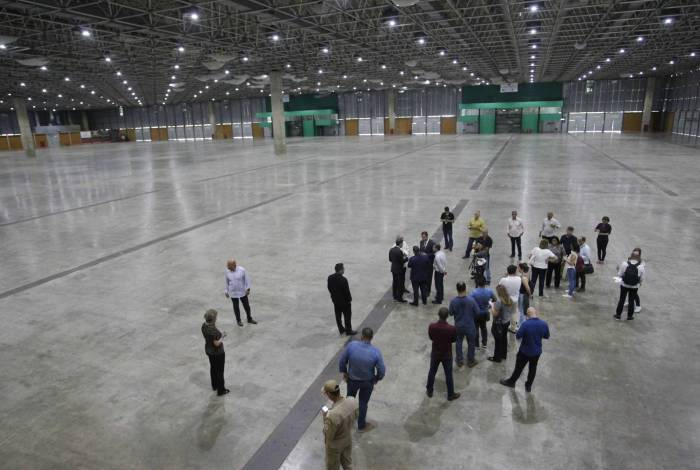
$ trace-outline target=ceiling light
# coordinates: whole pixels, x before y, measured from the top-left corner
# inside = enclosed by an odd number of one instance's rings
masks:
[[[117,71],[116,74],[117,76],[121,76],[123,74],[119,71]]]
[[[182,53],[183,52],[185,52],[185,50],[184,46],[180,45],[178,48],[178,51]]]
[[[664,19],[663,23],[667,25],[671,24],[673,21],[673,19],[669,17]]]
[[[82,83],[80,86],[81,89],[84,89],[85,87],[84,83],[83,85]]]
[[[652,68],[652,71],[656,71],[657,69],[656,65],[655,67],[654,65]]]
[[[537,49],[537,44],[534,44],[530,47],[533,49]]]
[[[463,71],[467,71],[468,68],[465,66],[463,66],[462,69]]]
[[[173,69],[178,69],[181,67],[177,64],[176,63],[173,67],[175,68]]]
[[[387,21],[387,25],[391,27],[393,27],[397,25],[396,20],[392,19],[390,19]]]
[[[235,91],[239,91],[239,88],[235,88]]]
[[[439,48],[438,50],[438,54],[441,56],[445,56],[446,54],[446,50],[443,48]]]
[[[638,42],[643,42],[644,38],[642,36],[638,36],[636,40]]]
[[[291,64],[287,63],[289,64],[286,64],[286,68],[291,68]]]
[[[20,86],[23,87],[27,86],[26,85],[24,82],[20,82]]]
[[[535,63],[531,63],[530,65],[531,67],[535,67]]]
[[[343,79],[347,79],[347,75],[343,75],[342,77]]]
[[[128,87],[127,89],[128,91],[132,91],[132,87]]]
[[[325,54],[328,54],[329,52],[329,48],[327,47],[322,47],[321,52]]]
[[[457,65],[458,63],[457,59],[453,59],[452,62],[453,65]]]
[[[533,29],[530,30],[530,34],[533,35],[537,33],[537,30],[533,28]]]
[[[403,76],[404,75],[404,71],[400,71],[399,74],[399,75]]]
[[[127,80],[122,80],[124,81],[121,83],[126,84],[129,82]]]
[[[200,17],[199,18],[199,13],[195,11],[194,11],[189,14],[189,18],[193,21],[198,21]]]
[[[529,11],[532,13],[534,13],[538,11],[538,5],[534,4],[529,7]]]
[[[247,62],[249,59],[247,56],[243,56],[242,59],[243,62]]]
[[[366,83],[367,81],[367,79],[363,79],[363,83]]]
[[[610,58],[606,58],[605,62],[608,63],[612,60]]]
[[[426,41],[425,38],[420,38],[417,40],[418,44],[423,45],[427,42]]]
[[[532,55],[531,54],[530,59],[534,59],[533,60],[537,57],[534,55]]]
[[[58,94],[58,96],[57,94],[58,98],[62,98],[62,94]]]
[[[198,93],[201,94],[204,92],[201,90],[199,90]]]
[[[530,73],[534,73],[534,69],[532,69],[531,68]]]
[[[271,40],[277,42],[275,41],[279,41],[280,37],[277,33],[271,35]]]
[[[626,53],[625,52],[625,50],[626,49],[623,48],[619,49],[619,53],[622,54]]]
[[[47,67],[44,65],[43,64],[40,68],[40,70],[45,71],[47,70]]]
[[[643,71],[639,71],[638,73],[639,75],[643,75]]]
[[[171,80],[176,80],[176,76],[174,75],[172,75],[171,78]]]
[[[601,67],[602,66],[598,65],[596,67],[597,70],[601,69]]]
[[[675,61],[674,60],[670,60],[669,63],[670,65],[674,65],[675,63]]]
[[[43,93],[46,93],[47,91],[44,87],[42,90]]]
[[[111,58],[108,56],[107,56],[103,59],[107,62],[111,62]]]
[[[384,64],[382,64],[381,67],[382,69],[386,69],[386,65]]]
[[[65,77],[64,80],[65,81],[67,82],[71,80],[70,79],[69,77]]]
[[[81,32],[81,36],[85,37],[89,37],[91,36],[91,32],[87,29],[82,29]]]
[[[323,74],[323,70],[321,69],[319,69],[318,72],[318,74]]]
[[[472,76],[473,78],[474,74],[473,71],[472,73],[471,71],[470,76]]]
[[[695,57],[696,55],[696,53],[695,52],[691,52],[690,55],[690,57]]]
[[[93,95],[96,93],[93,89],[91,92],[92,96]]]
[[[363,61],[362,57],[359,56],[356,58],[357,62],[361,62]]]
[[[317,82],[317,86],[320,86],[321,84],[321,82]]]

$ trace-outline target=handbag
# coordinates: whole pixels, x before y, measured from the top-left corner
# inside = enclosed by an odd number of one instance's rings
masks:
[[[583,269],[583,273],[586,274],[593,274],[594,272],[594,268],[592,264],[590,263],[585,263]]]

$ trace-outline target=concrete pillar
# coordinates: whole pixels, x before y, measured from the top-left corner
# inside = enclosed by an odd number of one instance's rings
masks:
[[[385,129],[385,134],[396,134],[396,113],[395,109],[396,99],[396,93],[392,90],[387,90],[388,95],[387,98],[388,118],[389,130]]]
[[[280,71],[275,71],[270,74],[271,90],[271,99],[272,125],[274,144],[275,154],[280,155],[286,153],[286,137],[284,113],[282,97],[282,76]]]
[[[14,98],[14,106],[21,134],[21,141],[27,157],[36,157],[34,139],[27,111],[26,105],[23,98],[16,97],[18,98]]]
[[[652,132],[651,123],[651,116],[654,97],[655,85],[655,77],[647,77],[646,82],[646,88],[643,108],[642,119],[642,132]]]
[[[211,128],[211,136],[213,140],[215,135],[216,129],[216,118],[213,101],[209,101],[208,104],[208,109],[209,121]]]
[[[88,131],[90,130],[89,125],[89,123],[86,111],[83,110],[81,113],[81,122],[82,120],[81,129],[83,131]]]

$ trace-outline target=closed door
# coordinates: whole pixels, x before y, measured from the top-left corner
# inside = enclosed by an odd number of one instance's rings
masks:
[[[522,113],[521,109],[496,109],[496,133],[520,133],[522,128]]]
[[[359,134],[359,121],[356,119],[349,119],[345,121],[345,135],[348,136],[358,136]]]
[[[253,139],[264,139],[265,136],[264,129],[259,123],[252,123],[252,135]]]
[[[408,135],[412,134],[412,118],[396,118],[396,134],[401,135]]]
[[[441,117],[440,126],[440,134],[456,134],[456,117]]]

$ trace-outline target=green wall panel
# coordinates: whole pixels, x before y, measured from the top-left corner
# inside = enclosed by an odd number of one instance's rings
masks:
[[[284,111],[299,111],[317,109],[329,109],[333,110],[333,114],[337,114],[339,106],[338,103],[338,97],[336,93],[331,93],[326,95],[307,94],[297,95],[289,95],[289,102],[284,103]],[[271,102],[270,97],[266,97],[266,111],[271,113]]]
[[[494,134],[496,126],[495,123],[495,113],[491,114],[482,113],[479,117],[479,134]]]
[[[469,109],[511,109],[518,108],[541,107],[550,107],[561,108],[564,102],[560,101],[517,101],[515,102],[479,102],[461,103],[459,106],[460,110]]]
[[[462,103],[510,102],[519,101],[558,101],[563,99],[563,84],[560,82],[543,82],[541,83],[522,83],[518,84],[518,92],[514,93],[500,93],[500,85],[490,85],[466,86],[462,88]]]
[[[313,137],[315,134],[314,120],[312,119],[307,119],[303,121],[303,136],[306,137]]]
[[[521,128],[524,133],[538,133],[538,114],[527,113],[523,113],[522,115]]]

